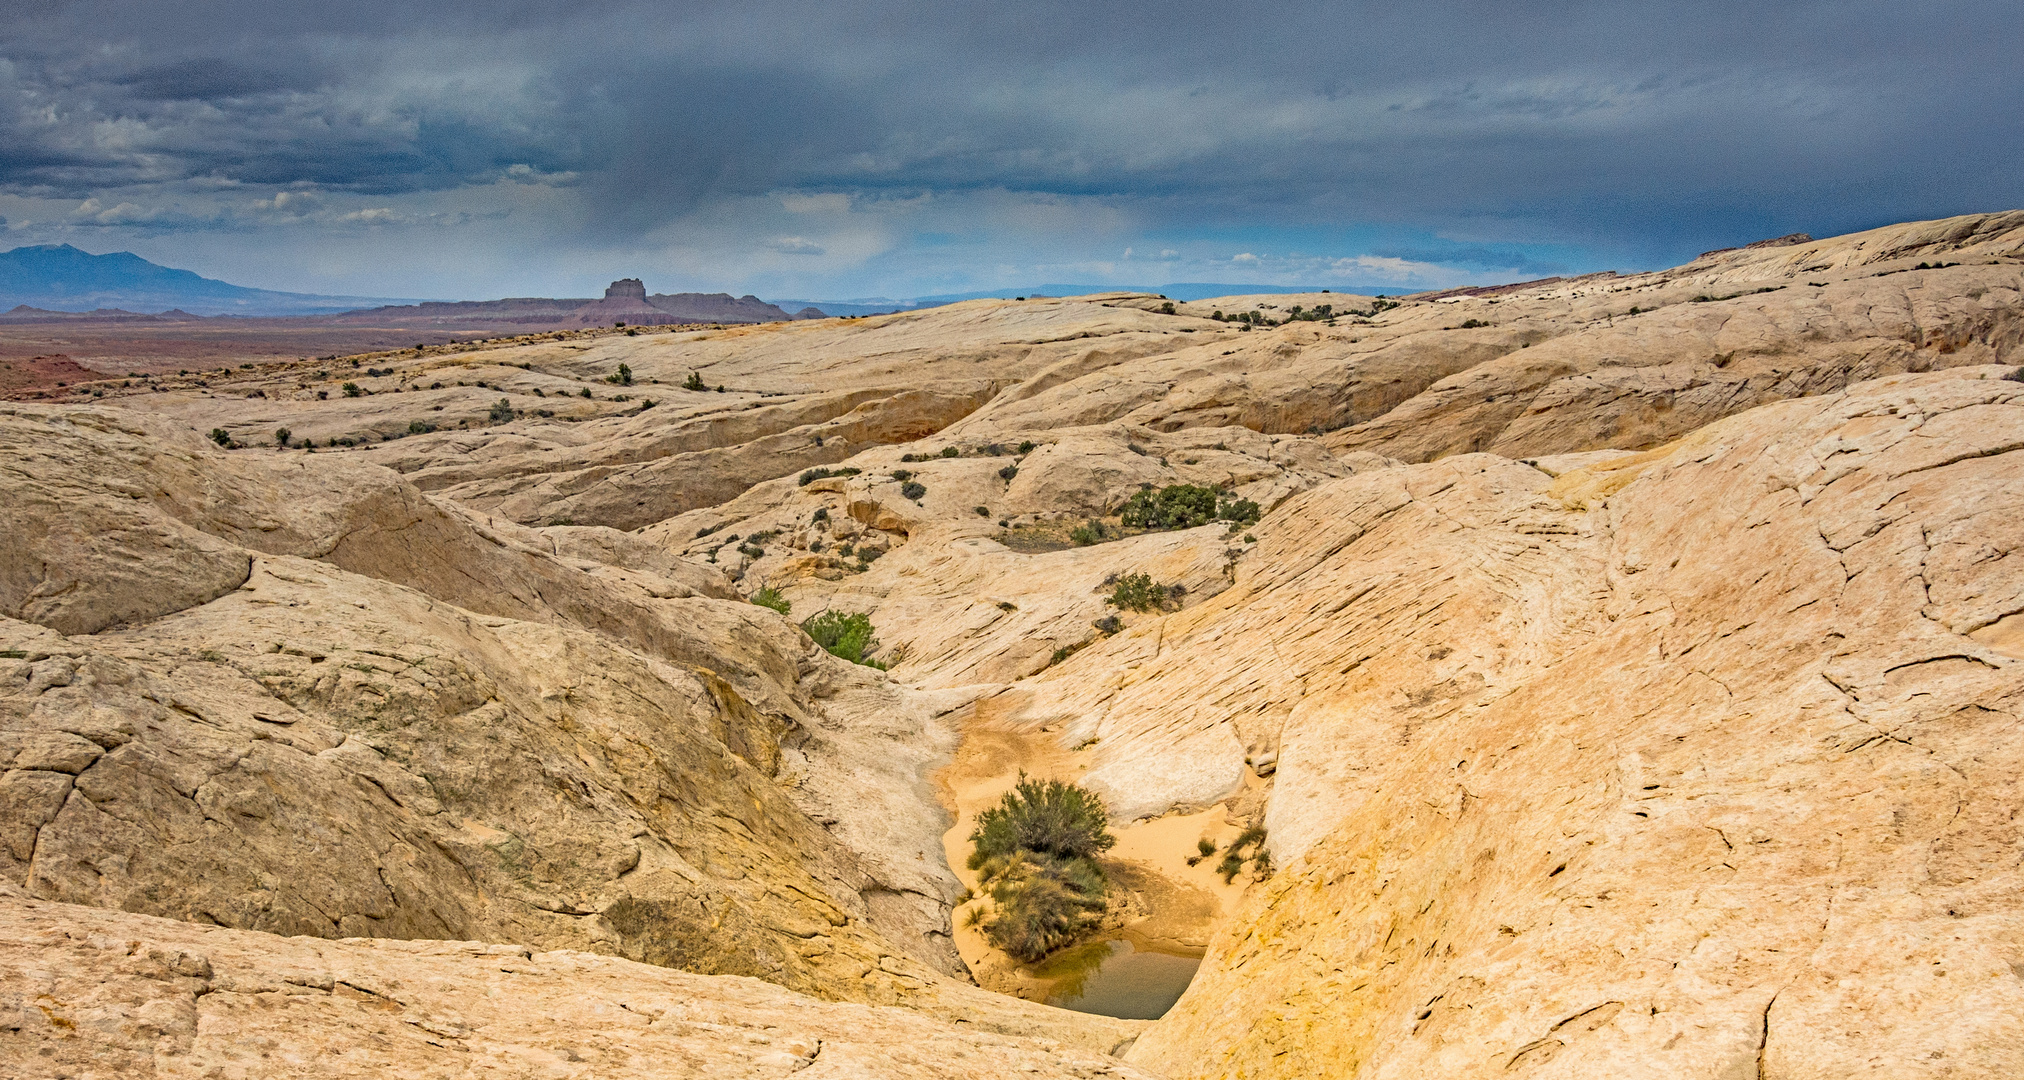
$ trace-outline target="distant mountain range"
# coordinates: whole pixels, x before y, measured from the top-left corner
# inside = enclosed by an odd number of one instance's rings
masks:
[[[0,310],[18,305],[57,311],[80,312],[114,308],[130,312],[157,312],[174,309],[198,315],[289,316],[328,314],[394,303],[413,302],[392,298],[313,295],[249,288],[201,276],[191,271],[161,266],[128,252],[93,255],[67,244],[26,246],[0,253]]]
[[[369,317],[382,321],[477,322],[534,325],[606,325],[619,321],[636,324],[682,321],[751,323],[912,310],[977,298],[1027,296],[1068,296],[1120,291],[1155,293],[1183,301],[1230,295],[1316,292],[1316,287],[1210,283],[1175,283],[1162,285],[1056,284],[908,298],[864,297],[847,300],[763,300],[751,295],[684,293],[647,295],[636,278],[615,283],[604,298],[520,298],[491,301],[440,302],[393,298],[303,294],[244,287],[158,264],[126,251],[97,255],[63,244],[20,247],[0,254],[0,312],[17,305],[38,310],[19,313],[15,318],[37,318],[57,313],[88,313],[97,317],[166,312],[202,316],[312,317],[346,315],[348,321]],[[1409,291],[1395,286],[1331,285],[1332,291],[1366,295]]]
[[[755,323],[826,316],[804,304],[789,312],[750,295],[686,293],[648,295],[638,278],[614,282],[603,298],[535,298],[450,302],[378,297],[313,295],[249,288],[157,264],[128,252],[94,255],[67,244],[20,247],[0,254],[0,322],[132,318],[144,315],[321,318],[342,322],[426,326],[550,327],[691,322]]]

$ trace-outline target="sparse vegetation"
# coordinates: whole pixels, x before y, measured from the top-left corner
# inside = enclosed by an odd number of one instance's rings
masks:
[[[944,458],[954,458],[960,456],[960,450],[954,446],[943,447],[939,455]]]
[[[606,376],[604,381],[616,385],[633,385],[633,372],[627,364],[621,362],[616,371]]]
[[[967,866],[978,872],[995,905],[992,915],[979,926],[990,943],[1024,962],[1036,961],[1094,929],[1105,907],[1108,881],[1094,858],[1116,842],[1107,829],[1107,812],[1100,798],[1078,785],[1022,777],[998,806],[979,813]]]
[[[1070,539],[1076,546],[1089,546],[1105,540],[1112,532],[1100,519],[1090,518],[1083,524],[1072,529],[1069,534]]]
[[[1243,850],[1248,847],[1255,848],[1248,860],[1252,863],[1254,872],[1260,880],[1271,873],[1271,861],[1269,853],[1263,846],[1267,833],[1264,828],[1254,825],[1243,830],[1224,850],[1225,854],[1216,869],[1228,883],[1242,870],[1247,858]],[[1213,852],[1213,845],[1209,845],[1212,850],[1204,852],[1205,856]]]
[[[1018,448],[1018,454],[1023,455],[1030,453],[1036,448],[1036,444],[1031,441],[1022,441]]]
[[[1015,465],[1008,465],[998,469],[998,477],[1009,482],[1017,476],[1019,468]]]
[[[1191,528],[1219,520],[1248,524],[1257,520],[1262,513],[1256,502],[1231,498],[1214,488],[1199,485],[1180,484],[1158,489],[1142,489],[1127,500],[1121,512],[1122,523],[1128,527],[1155,529]]]
[[[356,382],[344,382],[340,388],[346,398],[355,398],[361,396],[363,392]]]
[[[488,414],[491,422],[496,424],[510,421],[515,418],[516,413],[508,400],[502,397],[490,407]]]
[[[233,445],[233,441],[228,432],[221,428],[213,428],[208,437],[220,447],[229,448]]]
[[[1146,612],[1164,608],[1170,600],[1186,591],[1177,585],[1172,588],[1161,586],[1146,573],[1134,573],[1118,578],[1115,582],[1112,591],[1105,599],[1105,603],[1123,610]]]
[[[751,598],[751,602],[756,605],[771,609],[784,616],[790,614],[791,604],[775,587],[767,586],[760,589]]]
[[[696,371],[692,371],[682,385],[684,389],[695,391],[705,391],[709,389]]]
[[[833,655],[857,664],[883,670],[888,666],[867,656],[879,647],[874,628],[867,614],[830,610],[811,617],[801,624],[802,629],[819,645]]]
[[[910,480],[902,483],[900,490],[902,497],[911,500],[917,500],[924,496],[927,490],[925,486],[917,481]]]
[[[279,427],[275,433],[275,437],[277,445],[284,448],[290,445],[292,437],[292,432],[286,427]]]
[[[861,470],[849,467],[834,469],[819,467],[802,472],[798,479],[798,486],[806,486],[816,480],[834,477],[845,477],[858,475]]]

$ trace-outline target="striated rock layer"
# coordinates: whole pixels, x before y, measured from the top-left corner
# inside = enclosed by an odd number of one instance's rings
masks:
[[[1169,1077],[1974,1077],[2024,1074],[2024,852],[2017,830],[2024,580],[2008,558],[2024,507],[2024,215],[2012,211],[1711,253],[1682,268],[1404,298],[1242,296],[1182,305],[1128,292],[694,332],[556,338],[462,354],[387,354],[68,388],[69,401],[0,408],[0,928],[8,1071],[201,1073],[498,1071],[506,1075],[740,1074],[1128,1074],[1107,1052]],[[964,731],[1035,750],[1104,795],[1146,875],[1255,825],[1270,852],[1177,1009],[1150,1028],[984,994],[952,946],[948,817],[931,784]],[[1139,489],[1204,484],[1260,505],[1261,521],[1122,535],[1117,510]],[[792,625],[825,608],[870,614],[888,672],[841,662]],[[1106,596],[1134,572],[1164,587],[1155,610],[1118,611]],[[766,585],[792,602],[792,619],[743,601]],[[1242,331],[1215,312],[1290,320]]]
[[[1032,1035],[998,1036],[969,1023],[946,1024],[906,1009],[820,1002],[753,979],[693,975],[592,954],[483,943],[285,938],[44,902],[0,901],[0,1053],[15,1076],[131,1076],[428,1078],[471,1075],[621,1078],[774,1078],[798,1073],[810,1077],[957,1078],[1033,1077],[1128,1080],[1146,1075],[1103,1053]]]
[[[2007,556],[2024,504],[2024,390],[1994,368],[1868,382],[1840,394],[1757,409],[1706,428],[1662,451],[1558,476],[1483,454],[1338,481],[1299,498],[1263,526],[1259,564],[1168,636],[1100,728],[1187,746],[1143,700],[1199,680],[1205,651],[1186,641],[1222,631],[1227,664],[1270,651],[1306,689],[1276,731],[1278,768],[1267,817],[1282,869],[1225,928],[1188,995],[1133,1049],[1133,1060],[1175,1077],[1762,1076],[2004,1076],[2024,1065],[2024,840],[2021,835],[2024,566]],[[1598,471],[1619,491],[1595,500]]]

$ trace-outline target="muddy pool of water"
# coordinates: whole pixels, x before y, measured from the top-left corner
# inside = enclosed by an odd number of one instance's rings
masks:
[[[1077,1011],[1133,1019],[1157,1019],[1169,1009],[1190,983],[1202,958],[1143,949],[1124,938],[1095,940],[1059,953],[1031,969],[1035,975],[1053,981],[1045,1003]]]

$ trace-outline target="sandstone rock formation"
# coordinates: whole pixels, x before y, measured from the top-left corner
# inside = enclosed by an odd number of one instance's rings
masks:
[[[0,1046],[12,1075],[420,1078],[481,1073],[514,1076],[625,1078],[771,1078],[776,1076],[994,1079],[1015,1076],[1129,1080],[1145,1075],[1102,1053],[1037,1036],[1000,1036],[970,1024],[942,1024],[911,1010],[819,1002],[749,978],[697,976],[586,953],[467,942],[284,938],[45,902],[0,900]]]
[[[1715,251],[1684,267],[1402,299],[1315,294],[1179,303],[1121,293],[694,332],[556,339],[460,354],[280,365],[0,412],[0,818],[0,942],[49,997],[20,996],[15,1031],[56,1053],[139,1053],[257,1073],[225,1043],[335,1061],[331,1030],[377,1031],[357,1068],[436,1068],[427,1032],[490,1054],[508,1074],[637,1066],[559,1060],[514,1004],[429,1029],[438,1002],[332,976],[310,1025],[285,972],[344,966],[487,1004],[498,947],[540,972],[531,1001],[596,1033],[629,1021],[568,989],[638,979],[694,1001],[680,1030],[640,1027],[694,1070],[1127,1069],[1104,1051],[1166,1077],[2006,1076],[2024,1069],[2024,848],[2016,830],[2024,579],[2008,560],[2024,485],[2024,212]],[[951,944],[948,818],[931,785],[964,731],[1026,742],[1105,797],[1154,875],[1205,836],[1265,826],[1272,873],[1235,901],[1181,1005],[1145,1032],[976,990]],[[1135,491],[1187,482],[1259,504],[1263,519],[1171,531],[1124,530],[1115,512]],[[828,657],[791,624],[827,608],[870,614],[886,674]],[[743,1008],[806,1050],[762,1064],[727,1019]],[[1140,572],[1166,589],[1161,607],[1123,612],[1105,600],[1116,578]],[[177,969],[176,950],[232,964],[232,985]],[[792,602],[790,619],[742,601],[765,585]],[[1210,316],[1242,311],[1284,324],[1244,329]]]

